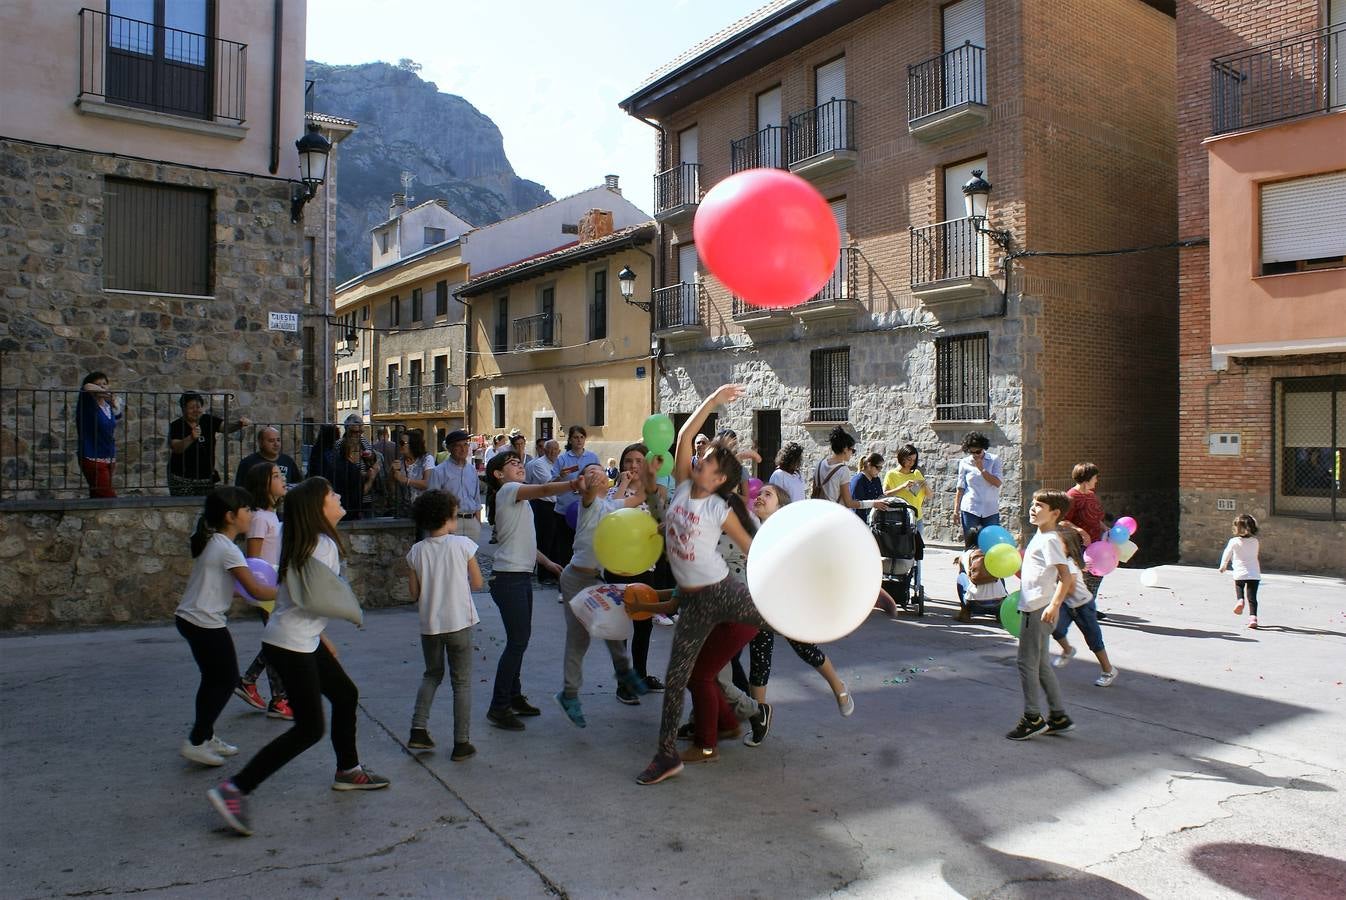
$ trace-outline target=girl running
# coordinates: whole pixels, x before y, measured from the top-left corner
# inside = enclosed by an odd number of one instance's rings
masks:
[[[252,498],[252,521],[247,531],[246,554],[248,558],[260,558],[275,568],[279,568],[281,535],[281,524],[276,511],[285,495],[288,486],[284,475],[277,464],[261,461],[248,469],[244,481],[244,488]],[[261,649],[244,674],[234,693],[252,708],[265,711],[268,717],[285,720],[293,719],[280,677],[267,662]],[[256,681],[264,668],[267,673],[271,696],[269,703],[262,698],[256,687]],[[268,607],[259,605],[256,609],[265,625],[269,618]]]
[[[1235,615],[1242,615],[1247,601],[1250,613],[1248,628],[1258,629],[1258,589],[1260,584],[1259,529],[1256,519],[1249,514],[1241,514],[1233,520],[1233,536],[1227,544],[1222,554],[1219,570],[1222,573],[1232,568],[1234,576],[1237,604],[1233,611]]]
[[[188,643],[201,675],[195,702],[195,720],[187,740],[180,747],[182,757],[208,767],[223,765],[223,757],[237,754],[237,748],[214,735],[214,725],[239,680],[235,650],[227,625],[227,614],[233,598],[235,578],[255,599],[274,600],[277,591],[256,581],[235,541],[248,528],[251,520],[251,499],[244,489],[224,485],[207,494],[202,515],[191,538],[191,551],[195,561],[175,617],[176,629]]]
[[[263,634],[263,652],[284,680],[294,715],[294,725],[259,751],[238,774],[207,792],[210,802],[230,827],[244,836],[253,833],[244,798],[290,761],[321,740],[325,729],[322,700],[326,696],[331,706],[330,738],[337,761],[332,790],[344,791],[388,788],[389,780],[361,766],[356,743],[356,714],[359,692],[338,661],[333,645],[324,633],[327,620],[294,604],[287,591],[279,600]],[[339,575],[343,545],[336,525],[346,514],[341,498],[324,478],[309,478],[289,491],[286,498],[286,522],[282,534],[279,582],[314,559]]]

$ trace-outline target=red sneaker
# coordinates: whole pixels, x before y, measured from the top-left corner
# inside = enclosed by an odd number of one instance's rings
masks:
[[[292,721],[294,716],[286,698],[280,698],[272,701],[267,708],[267,717]]]
[[[268,709],[267,703],[260,695],[255,684],[241,684],[234,689],[234,694],[250,706],[256,709],[264,711]]]

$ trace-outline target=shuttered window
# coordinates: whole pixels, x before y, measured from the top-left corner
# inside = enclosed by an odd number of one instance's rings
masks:
[[[1261,234],[1263,275],[1295,270],[1303,262],[1340,260],[1346,256],[1346,172],[1337,172],[1263,185],[1261,189]]]
[[[1346,462],[1346,376],[1328,376],[1313,378],[1279,379],[1274,384],[1275,435],[1276,463],[1274,512],[1279,515],[1297,515],[1338,520],[1346,519],[1346,498],[1343,494],[1343,466]]]
[[[105,206],[104,285],[106,289],[181,295],[207,296],[212,294],[213,245],[211,219],[212,191],[109,177],[105,181]]]

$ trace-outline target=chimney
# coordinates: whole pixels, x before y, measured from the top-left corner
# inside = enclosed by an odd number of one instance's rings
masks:
[[[436,198],[434,202],[438,206],[444,210],[451,212],[447,199],[443,198]]]
[[[391,219],[406,211],[406,194],[401,192],[393,193],[388,216]]]
[[[612,234],[613,230],[613,215],[609,210],[591,209],[583,214],[578,225],[578,234],[580,243],[596,240]]]
[[[609,174],[604,177],[605,183],[605,187],[609,190],[620,195],[621,194],[621,190],[619,186],[619,176],[614,174]]]

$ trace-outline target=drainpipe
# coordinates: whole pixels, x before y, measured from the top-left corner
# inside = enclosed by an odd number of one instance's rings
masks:
[[[663,225],[656,220],[655,248],[657,252],[653,255],[641,250],[651,257],[651,293],[662,283],[662,262],[664,254],[664,242]],[[651,385],[651,413],[659,411],[658,393],[659,359],[652,339],[649,370]],[[666,145],[666,132],[661,125],[646,117],[634,114],[628,110],[628,114],[656,130],[658,137],[657,164],[658,170],[662,172]],[[655,307],[651,302],[650,319],[650,332],[652,336],[655,329]]]
[[[278,172],[280,153],[281,91],[283,24],[283,0],[274,0],[273,15],[273,45],[271,139],[269,172],[274,175]]]

